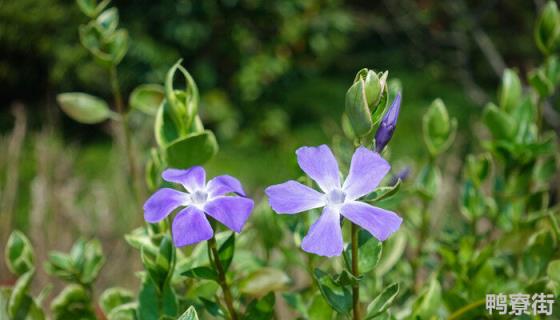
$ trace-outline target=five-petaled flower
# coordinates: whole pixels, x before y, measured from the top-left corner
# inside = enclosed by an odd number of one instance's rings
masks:
[[[187,170],[167,169],[161,174],[164,180],[182,185],[187,192],[184,192],[169,188],[162,188],[153,194],[144,205],[144,217],[147,222],[154,223],[161,221],[178,208],[182,208],[175,217],[172,224],[173,241],[177,247],[189,245],[212,238],[213,230],[207,218],[205,213],[235,232],[241,231],[254,206],[253,200],[247,198],[240,182],[235,178],[227,175],[217,176],[206,183],[206,174],[204,169],[198,165]],[[238,196],[227,196],[232,193]]]
[[[381,241],[385,240],[401,226],[402,218],[390,211],[373,206],[357,200],[373,191],[390,169],[390,165],[378,154],[364,147],[359,147],[355,152],[352,158],[349,174],[341,186],[338,164],[332,152],[328,146],[322,145],[317,147],[301,147],[296,152],[298,164],[305,173],[318,184],[323,193],[317,191],[293,180],[281,184],[268,187],[265,191],[273,210],[281,214],[293,214],[316,208],[324,207],[321,216],[310,228],[302,243],[303,250],[312,253],[324,256],[335,256],[340,255],[343,249],[343,240],[340,221],[340,215],[363,228]]]

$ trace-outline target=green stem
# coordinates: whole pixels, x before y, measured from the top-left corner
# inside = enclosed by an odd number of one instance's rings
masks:
[[[237,320],[237,315],[234,308],[233,303],[232,295],[226,279],[226,274],[220,259],[217,248],[215,237],[214,236],[208,240],[208,245],[213,257],[211,260],[217,272],[219,284],[221,286],[224,296],[224,298],[231,320]]]
[[[547,210],[547,215],[549,219],[552,226],[553,231],[556,239],[556,241],[560,241],[560,228],[558,224],[558,222],[556,218],[553,214],[552,210]]]
[[[412,264],[412,268],[415,286],[415,290],[418,292],[421,286],[420,282],[421,278],[419,276],[419,270],[421,267],[421,258],[424,244],[428,236],[429,226],[429,217],[427,213],[428,201],[422,198],[421,213],[421,222],[417,246],[415,251],[414,258]]]
[[[133,182],[133,186],[137,202],[139,203],[145,199],[141,181],[137,169],[137,161],[134,152],[132,148],[130,128],[128,122],[128,118],[126,114],[121,91],[118,76],[116,65],[112,65],[110,68],[111,85],[115,103],[116,111],[121,115],[121,136],[127,156],[128,166],[130,176]]]
[[[351,250],[352,258],[352,273],[357,279],[359,276],[359,270],[358,261],[359,257],[358,248],[358,230],[359,230],[358,226],[353,223],[351,225],[351,244],[352,252]],[[359,320],[360,318],[359,286],[358,281],[352,285],[353,309],[353,320]]]
[[[466,313],[481,306],[485,304],[485,299],[481,299],[463,307],[452,314],[448,319],[448,320],[452,320],[459,319]]]

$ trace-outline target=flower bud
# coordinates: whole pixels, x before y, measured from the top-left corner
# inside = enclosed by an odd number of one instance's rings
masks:
[[[381,152],[390,140],[392,138],[397,122],[400,109],[401,99],[401,95],[402,94],[398,93],[389,109],[383,118],[376,133],[375,138],[375,146],[376,152]]]
[[[560,43],[560,14],[557,6],[554,1],[549,1],[542,11],[536,23],[534,35],[537,46],[543,54],[548,55],[555,51]]]
[[[385,86],[386,78],[385,74],[383,83],[376,72],[364,68],[359,71],[356,76],[352,85],[349,89],[346,94],[345,104],[346,114],[353,130],[357,137],[361,137],[367,135],[371,130],[373,126],[373,122],[371,114],[377,107],[380,102],[383,90]]]

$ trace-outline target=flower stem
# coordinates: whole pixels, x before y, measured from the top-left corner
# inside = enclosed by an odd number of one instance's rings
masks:
[[[452,320],[459,319],[466,313],[481,306],[485,304],[485,299],[481,299],[463,307],[455,312],[451,315],[449,317],[447,320]]]
[[[136,199],[139,204],[145,198],[143,192],[142,183],[138,174],[137,167],[137,162],[132,148],[130,128],[128,122],[128,118],[126,114],[121,91],[118,76],[116,65],[112,65],[110,68],[110,72],[111,84],[116,110],[121,117],[121,137],[123,145],[126,151],[128,164],[129,173],[132,180]]]
[[[235,310],[233,306],[233,301],[231,292],[226,279],[226,274],[220,259],[217,248],[215,237],[214,236],[208,240],[208,246],[212,254],[213,258],[211,261],[214,265],[217,272],[219,284],[221,286],[224,296],[224,298],[231,320],[237,320],[237,316]]]
[[[352,252],[351,250],[352,258],[352,274],[357,278],[359,277],[359,273],[358,260],[359,256],[358,249],[358,233],[359,227],[353,223],[351,225],[351,244]],[[353,320],[360,320],[360,313],[359,290],[359,283],[357,282],[352,285],[353,309]]]

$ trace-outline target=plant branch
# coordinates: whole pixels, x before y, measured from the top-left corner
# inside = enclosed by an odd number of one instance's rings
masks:
[[[214,266],[217,272],[219,283],[222,289],[226,306],[230,315],[230,320],[237,320],[237,315],[234,308],[233,303],[232,295],[226,279],[226,274],[220,259],[217,248],[215,237],[214,236],[208,240],[208,246],[212,254],[213,258],[210,262],[214,264]]]
[[[137,161],[132,147],[131,134],[126,112],[118,79],[117,66],[113,64],[110,68],[111,85],[116,109],[120,115],[121,125],[121,139],[127,155],[128,167],[129,173],[133,183],[133,186],[137,203],[141,203],[145,198],[141,180],[137,169]]]
[[[352,223],[351,226],[351,244],[352,252],[351,250],[352,258],[352,273],[354,277],[359,278],[359,268],[358,261],[359,257],[358,248],[358,232],[359,228],[356,224]],[[360,316],[359,287],[359,282],[355,282],[352,286],[353,308],[353,320],[359,320]]]

